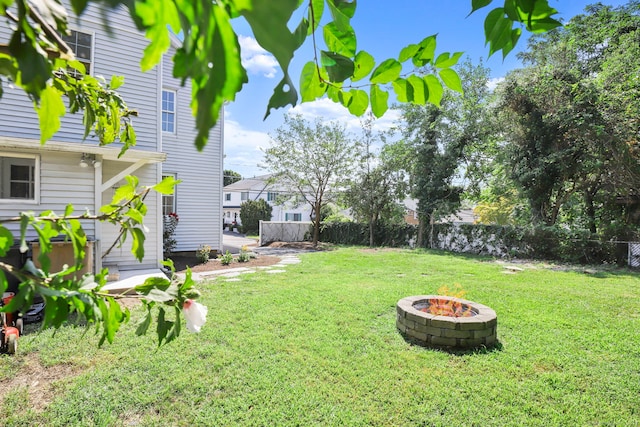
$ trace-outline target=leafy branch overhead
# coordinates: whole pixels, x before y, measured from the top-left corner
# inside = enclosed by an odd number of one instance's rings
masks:
[[[122,0],[109,0],[108,7],[128,6],[132,19],[149,41],[141,61],[141,68],[146,71],[156,66],[171,45],[171,33],[181,33],[182,41],[173,58],[173,75],[185,82],[189,80],[192,86],[192,110],[196,120],[197,134],[194,145],[200,150],[206,145],[210,129],[216,126],[223,103],[232,101],[248,80],[247,73],[242,65],[237,34],[231,24],[232,20],[242,18],[249,24],[258,43],[275,57],[283,72],[283,78],[276,86],[266,108],[266,118],[272,109],[314,100],[325,95],[332,100],[345,106],[352,114],[362,116],[369,107],[375,116],[381,117],[388,108],[392,93],[399,102],[440,104],[445,88],[462,92],[461,81],[454,68],[462,53],[437,53],[436,35],[432,35],[403,47],[395,58],[379,60],[357,46],[357,29],[350,24],[357,10],[357,0],[222,0],[214,2],[203,0],[139,0],[133,3]],[[67,11],[55,0],[2,0],[0,13],[14,23],[15,29],[8,45],[0,46],[0,73],[29,94],[39,115],[43,142],[53,136],[60,127],[60,117],[66,112],[84,111],[85,137],[94,132],[105,145],[118,139],[125,143],[124,150],[135,143],[135,135],[129,119],[133,114],[115,92],[122,79],[112,80],[109,86],[90,75],[77,81],[67,78],[65,69],[73,68],[81,70],[82,64],[74,60],[71,50],[57,34],[67,32]],[[505,56],[514,48],[524,28],[532,32],[546,31],[560,25],[553,17],[557,12],[544,0],[506,0],[486,14],[485,33],[490,55],[501,50]],[[289,70],[293,56],[308,38],[312,39],[313,51],[306,54],[314,59],[304,65],[297,88]],[[73,12],[79,16],[95,1],[71,1]],[[471,14],[498,1],[471,0]],[[290,31],[290,22],[299,10],[303,16]],[[70,104],[65,108],[63,98],[66,93]],[[329,21],[321,26],[326,11]],[[324,42],[324,48],[318,45],[320,37]],[[0,79],[0,98],[2,94],[2,83]]]

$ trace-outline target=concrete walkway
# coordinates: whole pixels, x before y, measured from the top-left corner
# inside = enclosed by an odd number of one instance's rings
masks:
[[[258,244],[256,239],[247,239],[244,235],[228,231],[223,231],[223,253],[226,253],[227,249],[230,253],[235,254],[239,253],[242,246],[248,246],[250,250],[254,250]]]

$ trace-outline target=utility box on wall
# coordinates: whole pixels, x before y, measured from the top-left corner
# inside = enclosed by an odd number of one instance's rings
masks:
[[[55,241],[50,243],[52,244],[52,250],[49,254],[49,256],[51,263],[50,271],[54,272],[62,270],[64,265],[72,266],[75,263],[73,245],[70,241],[63,241],[57,242]],[[87,241],[85,248],[85,255],[82,269],[75,273],[78,278],[87,273],[93,273],[94,259],[94,241]],[[38,259],[41,252],[39,242],[31,242],[32,256],[34,264],[39,268],[40,266]]]

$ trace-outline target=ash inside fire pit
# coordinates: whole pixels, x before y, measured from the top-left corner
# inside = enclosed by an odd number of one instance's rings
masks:
[[[492,309],[481,304],[453,297],[445,296],[428,295],[426,296],[412,296],[401,299],[397,305],[397,328],[411,341],[424,346],[451,349],[470,349],[484,346],[491,347],[497,343],[497,315]]]

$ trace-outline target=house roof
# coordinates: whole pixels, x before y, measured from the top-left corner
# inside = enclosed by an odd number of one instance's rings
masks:
[[[272,177],[271,173],[264,175],[258,176],[251,178],[247,178],[228,185],[222,189],[227,192],[236,191],[260,190],[268,187],[268,179]]]

